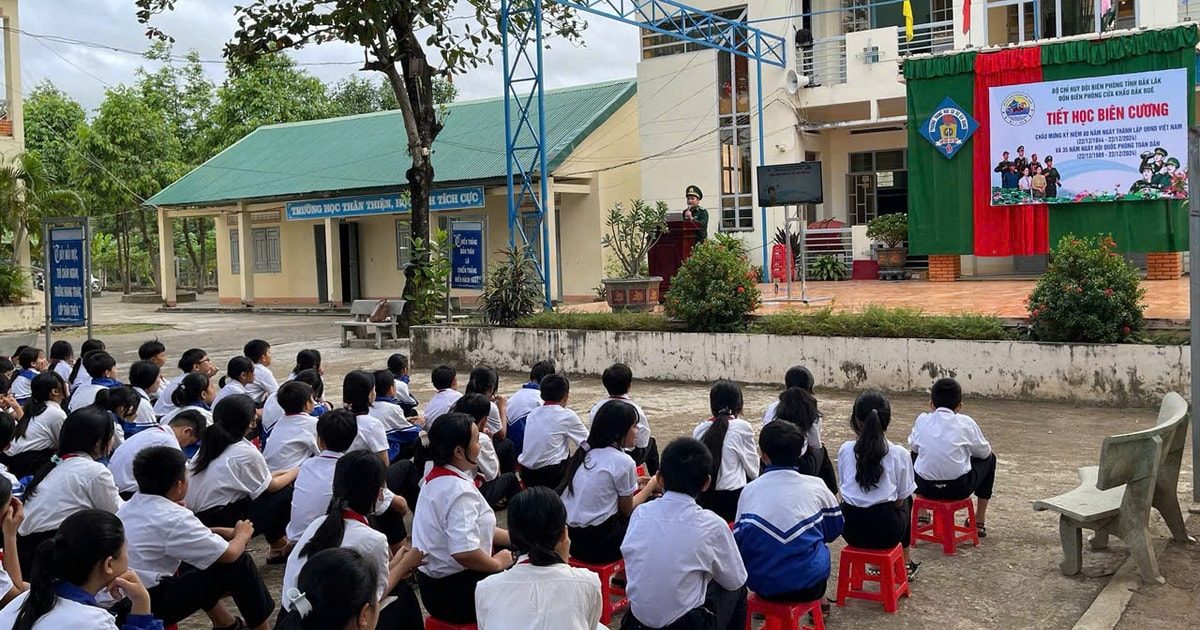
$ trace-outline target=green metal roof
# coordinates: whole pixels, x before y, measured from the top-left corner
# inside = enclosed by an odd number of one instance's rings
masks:
[[[146,201],[147,206],[215,206],[246,200],[261,200],[362,192],[407,186],[404,174],[410,164],[400,111],[389,111],[361,115],[260,127]],[[506,160],[503,98],[452,104],[444,128],[435,142],[433,160],[437,185],[506,178]],[[636,93],[636,81],[624,80],[547,91],[544,98],[548,168],[552,173],[571,152]]]

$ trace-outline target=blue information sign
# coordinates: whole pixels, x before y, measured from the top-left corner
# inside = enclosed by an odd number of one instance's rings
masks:
[[[479,290],[483,289],[483,253],[484,223],[480,221],[460,221],[451,221],[450,229],[451,247],[451,288]]]
[[[51,228],[48,258],[49,264],[47,282],[50,298],[50,319],[52,324],[78,325],[86,322],[85,289],[88,284],[85,277],[85,248],[84,229],[80,227]]]
[[[400,192],[384,194],[363,196],[290,202],[286,204],[286,220],[303,220],[401,213],[410,212],[411,205]],[[448,211],[481,208],[485,206],[483,187],[469,187],[435,190],[430,195],[430,210],[435,211]]]

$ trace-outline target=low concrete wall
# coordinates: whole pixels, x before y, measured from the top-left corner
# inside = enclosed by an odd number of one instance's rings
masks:
[[[36,330],[44,326],[45,313],[41,302],[34,302],[17,305],[10,305],[0,306],[0,332]]]
[[[415,327],[411,334],[412,360],[424,369],[444,362],[462,368],[483,362],[505,371],[525,372],[536,361],[551,357],[568,374],[598,375],[615,360],[629,364],[639,379],[704,382],[727,378],[749,383],[780,384],[788,367],[801,363],[813,371],[818,387],[852,390],[926,391],[934,379],[946,376],[958,379],[971,396],[1029,400],[1057,400],[1120,406],[1156,406],[1167,391],[1187,392],[1190,381],[1190,346],[1066,344],[995,341],[974,341],[612,331],[544,330],[472,327]]]

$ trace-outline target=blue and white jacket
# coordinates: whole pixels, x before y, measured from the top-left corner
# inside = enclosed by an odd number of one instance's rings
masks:
[[[748,576],[747,584],[750,590],[761,595],[772,595],[803,590],[829,578],[831,569],[830,554],[827,544],[840,536],[844,526],[844,520],[837,500],[818,477],[800,474],[796,468],[767,467],[763,475],[745,486],[740,497],[734,533]]]

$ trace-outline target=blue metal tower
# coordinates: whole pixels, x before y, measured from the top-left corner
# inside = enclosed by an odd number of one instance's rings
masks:
[[[756,63],[757,81],[759,165],[765,163],[762,72],[762,64],[786,68],[786,39],[743,23],[690,7],[674,0],[501,0],[505,99],[509,241],[510,247],[533,247],[531,236],[540,236],[542,250],[537,269],[542,277],[546,309],[551,310],[550,254],[545,202],[548,192],[544,110],[543,61],[543,2],[548,1],[693,43],[750,59]],[[526,200],[531,201],[536,234],[528,234],[518,211]],[[764,267],[766,254],[766,229],[763,225]]]

